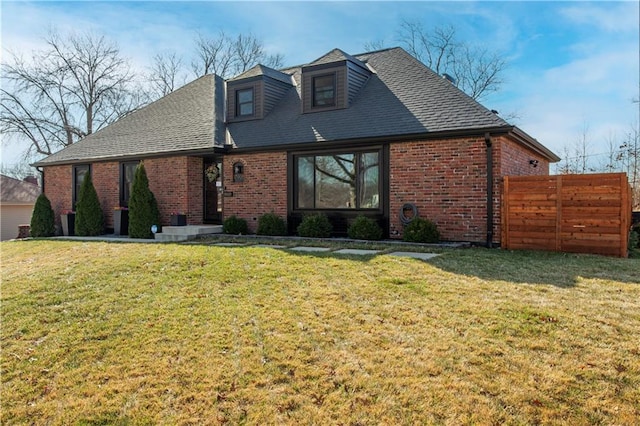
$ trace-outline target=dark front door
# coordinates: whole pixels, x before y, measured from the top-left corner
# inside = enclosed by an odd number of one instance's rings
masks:
[[[218,160],[205,160],[204,163],[204,222],[207,223],[220,224],[222,219],[222,178],[221,174],[222,170],[222,163]]]

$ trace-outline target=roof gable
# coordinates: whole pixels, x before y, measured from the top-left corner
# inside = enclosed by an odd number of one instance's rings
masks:
[[[235,82],[256,77],[260,77],[265,76],[284,83],[291,85],[293,84],[292,79],[290,75],[276,70],[260,64],[258,64],[241,74],[226,81],[231,82]]]

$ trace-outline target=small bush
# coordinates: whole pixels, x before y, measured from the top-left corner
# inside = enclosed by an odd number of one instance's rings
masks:
[[[440,236],[436,226],[433,222],[427,219],[420,218],[416,218],[406,226],[403,235],[403,240],[407,242],[428,243],[438,243]]]
[[[304,217],[297,229],[298,235],[302,237],[317,238],[325,238],[329,237],[333,228],[327,216],[323,214],[312,214]]]
[[[55,216],[49,200],[44,194],[41,194],[36,201],[30,223],[30,232],[32,237],[48,237],[54,235],[55,231]]]
[[[97,193],[91,179],[91,173],[85,174],[85,176],[79,191],[78,200],[76,204],[75,231],[75,235],[82,236],[97,236],[103,234],[104,230],[104,217]]]
[[[258,223],[257,234],[260,235],[279,236],[283,236],[287,234],[286,224],[284,220],[280,217],[274,213],[267,213],[258,218]]]
[[[629,257],[636,258],[640,257],[640,225],[636,225],[631,231],[629,237],[628,249],[629,253]]]
[[[244,234],[248,234],[248,225],[246,220],[237,217],[233,215],[224,220],[223,227],[223,232],[226,234],[240,235]]]
[[[382,239],[383,231],[376,221],[363,215],[359,215],[348,228],[347,233],[350,239],[371,240],[378,240]]]

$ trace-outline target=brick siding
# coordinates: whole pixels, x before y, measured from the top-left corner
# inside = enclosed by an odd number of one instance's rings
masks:
[[[486,191],[487,180],[486,145],[483,137],[464,138],[391,143],[389,150],[389,229],[391,238],[401,238],[403,229],[399,211],[405,202],[417,205],[420,216],[435,221],[443,240],[485,242],[487,234]],[[266,153],[226,154],[223,160],[223,219],[233,215],[247,220],[250,232],[256,232],[258,217],[270,211],[285,219],[288,213],[287,152],[271,152]],[[163,225],[168,225],[171,212],[187,212],[189,224],[201,224],[203,219],[203,158],[179,156],[144,160],[150,184],[158,202]],[[493,205],[493,243],[500,243],[500,212],[502,175],[548,175],[549,163],[540,156],[503,136],[492,138],[494,168]],[[113,227],[113,208],[119,205],[120,177],[120,162],[92,163],[93,181],[105,215],[106,227]],[[71,208],[72,196],[72,165],[45,167],[45,193],[52,202],[58,226],[60,211]],[[233,165],[243,164],[243,181],[234,181]],[[539,162],[535,168],[528,162],[533,159]]]
[[[450,139],[431,141],[393,143],[390,147],[390,237],[401,239],[403,228],[400,218],[400,210],[405,203],[414,203],[418,209],[419,216],[435,222],[443,240],[481,242],[487,241],[487,179],[486,146],[484,137],[478,138]],[[493,243],[500,243],[500,211],[501,177],[507,174],[548,174],[548,161],[504,137],[493,137],[492,142],[492,154],[494,166],[493,195]],[[529,159],[538,159],[538,167],[534,168],[529,164]]]
[[[150,159],[144,160],[145,168],[149,182],[149,187],[157,199],[160,212],[162,225],[169,225],[171,212],[182,212],[187,213],[188,224],[201,224],[203,216],[203,158],[182,156]],[[119,206],[120,194],[120,162],[100,162],[91,164],[92,180],[102,207],[105,217],[105,228],[113,228],[113,208]],[[72,203],[72,166],[68,165],[44,167],[45,183],[45,193],[51,202],[55,215],[58,232],[60,232],[60,215],[62,211],[71,209]]]
[[[223,213],[225,218],[233,215],[247,220],[250,232],[255,232],[257,228],[257,219],[263,214],[272,212],[286,220],[287,214],[287,155],[284,151],[275,153],[265,153],[234,155],[225,155],[224,160],[223,171],[225,195],[223,201]],[[233,182],[233,166],[236,162],[244,165],[244,180],[240,182]]]

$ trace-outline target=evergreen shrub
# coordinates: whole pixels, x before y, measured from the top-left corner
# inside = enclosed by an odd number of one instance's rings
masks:
[[[104,231],[104,215],[94,186],[92,182],[91,174],[87,173],[84,178],[79,191],[78,200],[76,204],[75,231],[75,235],[82,236],[95,236],[102,235]]]
[[[416,218],[406,226],[403,233],[403,239],[405,242],[428,243],[437,243],[440,238],[439,232],[435,224],[430,220],[422,218]]]
[[[382,239],[383,231],[376,221],[363,215],[358,215],[349,227],[347,231],[348,237],[352,239],[369,240],[378,240]]]
[[[319,213],[317,214],[306,215],[297,229],[298,235],[302,237],[317,238],[326,238],[330,236],[333,228],[327,216],[323,214]]]
[[[36,201],[32,215],[30,225],[30,235],[33,237],[46,237],[53,236],[55,232],[55,216],[49,200],[44,194],[40,194]]]
[[[149,183],[143,163],[140,163],[136,169],[132,186],[132,189],[128,204],[129,212],[129,227],[128,229],[130,238],[154,238],[151,228],[154,224],[160,229],[160,215],[156,199],[153,193],[149,188]]]
[[[223,232],[226,234],[240,235],[244,235],[248,234],[248,225],[246,220],[239,218],[233,215],[224,220],[223,225]]]
[[[263,215],[258,218],[258,223],[257,234],[260,235],[279,236],[283,236],[287,234],[286,224],[284,219],[275,214],[276,213],[271,212]]]

